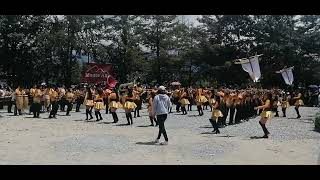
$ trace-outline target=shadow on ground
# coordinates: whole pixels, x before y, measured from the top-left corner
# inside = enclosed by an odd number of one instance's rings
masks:
[[[261,136],[251,136],[250,139],[265,139]]]
[[[145,125],[142,125],[138,126],[135,127],[153,127],[155,126]]]
[[[201,126],[198,128],[212,128],[212,126]]]
[[[198,117],[200,115],[188,115],[188,117]]]
[[[135,144],[142,145],[158,145],[152,141],[149,142],[138,142]]]
[[[96,123],[99,124],[115,124],[112,122],[99,122],[101,123]]]
[[[127,124],[116,124],[118,125],[114,125],[117,126],[131,126]]]

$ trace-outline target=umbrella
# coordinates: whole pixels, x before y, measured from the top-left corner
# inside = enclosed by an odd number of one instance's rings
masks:
[[[182,84],[179,82],[172,82],[171,85],[176,86],[180,86]]]
[[[318,88],[318,86],[316,85],[310,85],[307,87],[312,88]]]

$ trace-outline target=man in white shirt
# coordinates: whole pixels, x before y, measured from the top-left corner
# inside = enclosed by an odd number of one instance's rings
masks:
[[[159,127],[159,131],[157,139],[156,138],[155,143],[159,143],[159,142],[162,133],[164,137],[165,138],[165,142],[160,143],[162,145],[167,145],[168,143],[168,139],[165,128],[164,123],[167,118],[168,113],[169,113],[168,111],[172,106],[170,99],[166,93],[165,87],[164,86],[160,86],[158,90],[158,95],[156,95],[153,101],[153,116],[157,116],[157,119]]]

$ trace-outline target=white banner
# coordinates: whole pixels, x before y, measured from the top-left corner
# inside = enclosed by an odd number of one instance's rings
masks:
[[[293,67],[289,67],[291,68],[286,68],[279,71],[281,74],[286,84],[291,85],[292,85],[294,80],[293,73],[292,71]]]
[[[254,82],[258,82],[259,78],[260,80],[261,75],[259,63],[258,58],[258,56],[254,56],[253,58],[249,59],[250,60],[246,63],[241,63],[243,70],[247,72],[250,76],[251,78]]]

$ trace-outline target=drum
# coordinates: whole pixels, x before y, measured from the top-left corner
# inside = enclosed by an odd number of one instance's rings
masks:
[[[29,101],[28,95],[24,95],[23,98],[23,109],[28,109]]]

